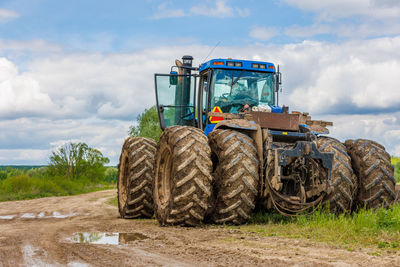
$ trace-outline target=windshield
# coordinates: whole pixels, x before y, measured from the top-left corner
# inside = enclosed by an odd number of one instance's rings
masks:
[[[248,103],[250,107],[261,105],[274,105],[274,74],[272,73],[247,71],[243,70],[235,70],[215,69],[213,74],[211,88],[212,88],[211,103],[211,108],[219,106],[224,113],[238,113],[240,109],[242,109],[245,104]]]

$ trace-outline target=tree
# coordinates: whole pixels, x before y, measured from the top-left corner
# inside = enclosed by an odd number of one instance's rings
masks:
[[[129,131],[129,135],[133,137],[135,136],[146,137],[151,138],[158,142],[161,134],[162,133],[161,129],[159,125],[158,114],[156,106],[154,106],[149,109],[145,109],[143,113],[140,114],[137,118],[138,125],[136,126],[131,126]]]
[[[102,154],[99,150],[90,147],[84,143],[68,143],[54,151],[50,157],[49,172],[52,175],[56,175],[63,176],[68,179],[89,178],[92,182],[103,178],[106,168],[103,164],[109,163],[109,159]]]

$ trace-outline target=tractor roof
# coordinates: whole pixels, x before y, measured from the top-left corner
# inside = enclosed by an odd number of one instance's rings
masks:
[[[205,70],[210,68],[215,69],[219,68],[220,69],[232,69],[241,70],[258,71],[274,73],[276,72],[274,64],[268,62],[254,61],[249,60],[227,59],[213,59],[211,60],[206,62],[202,64],[201,65],[199,71],[201,72]]]

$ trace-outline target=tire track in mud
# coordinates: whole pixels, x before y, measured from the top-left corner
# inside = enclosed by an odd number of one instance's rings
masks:
[[[176,227],[160,227],[156,220],[149,219],[133,220],[124,220],[119,218],[117,207],[107,204],[110,199],[116,196],[116,190],[107,190],[76,196],[47,198],[31,200],[0,203],[0,216],[16,215],[11,219],[0,219],[0,266],[166,266],[270,266],[322,266],[353,265],[362,266],[379,265],[400,266],[400,258],[398,252],[381,256],[368,255],[368,249],[351,252],[325,244],[293,239],[273,237],[262,237],[252,233],[246,233],[217,226],[206,226],[194,228]],[[122,240],[119,245],[81,243],[73,243],[70,239],[76,233],[137,233],[147,238],[132,240]],[[62,215],[75,214],[61,218],[50,217],[55,211]],[[21,218],[21,214],[35,214],[34,218]],[[48,218],[38,214],[45,214]]]

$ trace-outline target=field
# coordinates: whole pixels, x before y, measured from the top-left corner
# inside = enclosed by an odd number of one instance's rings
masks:
[[[53,196],[75,195],[100,190],[115,188],[117,170],[113,167],[107,167],[104,174],[101,178],[94,180],[87,177],[80,177],[76,179],[68,179],[64,177],[55,175],[53,176],[49,174],[46,166],[0,166],[0,201],[4,201],[29,199]]]

